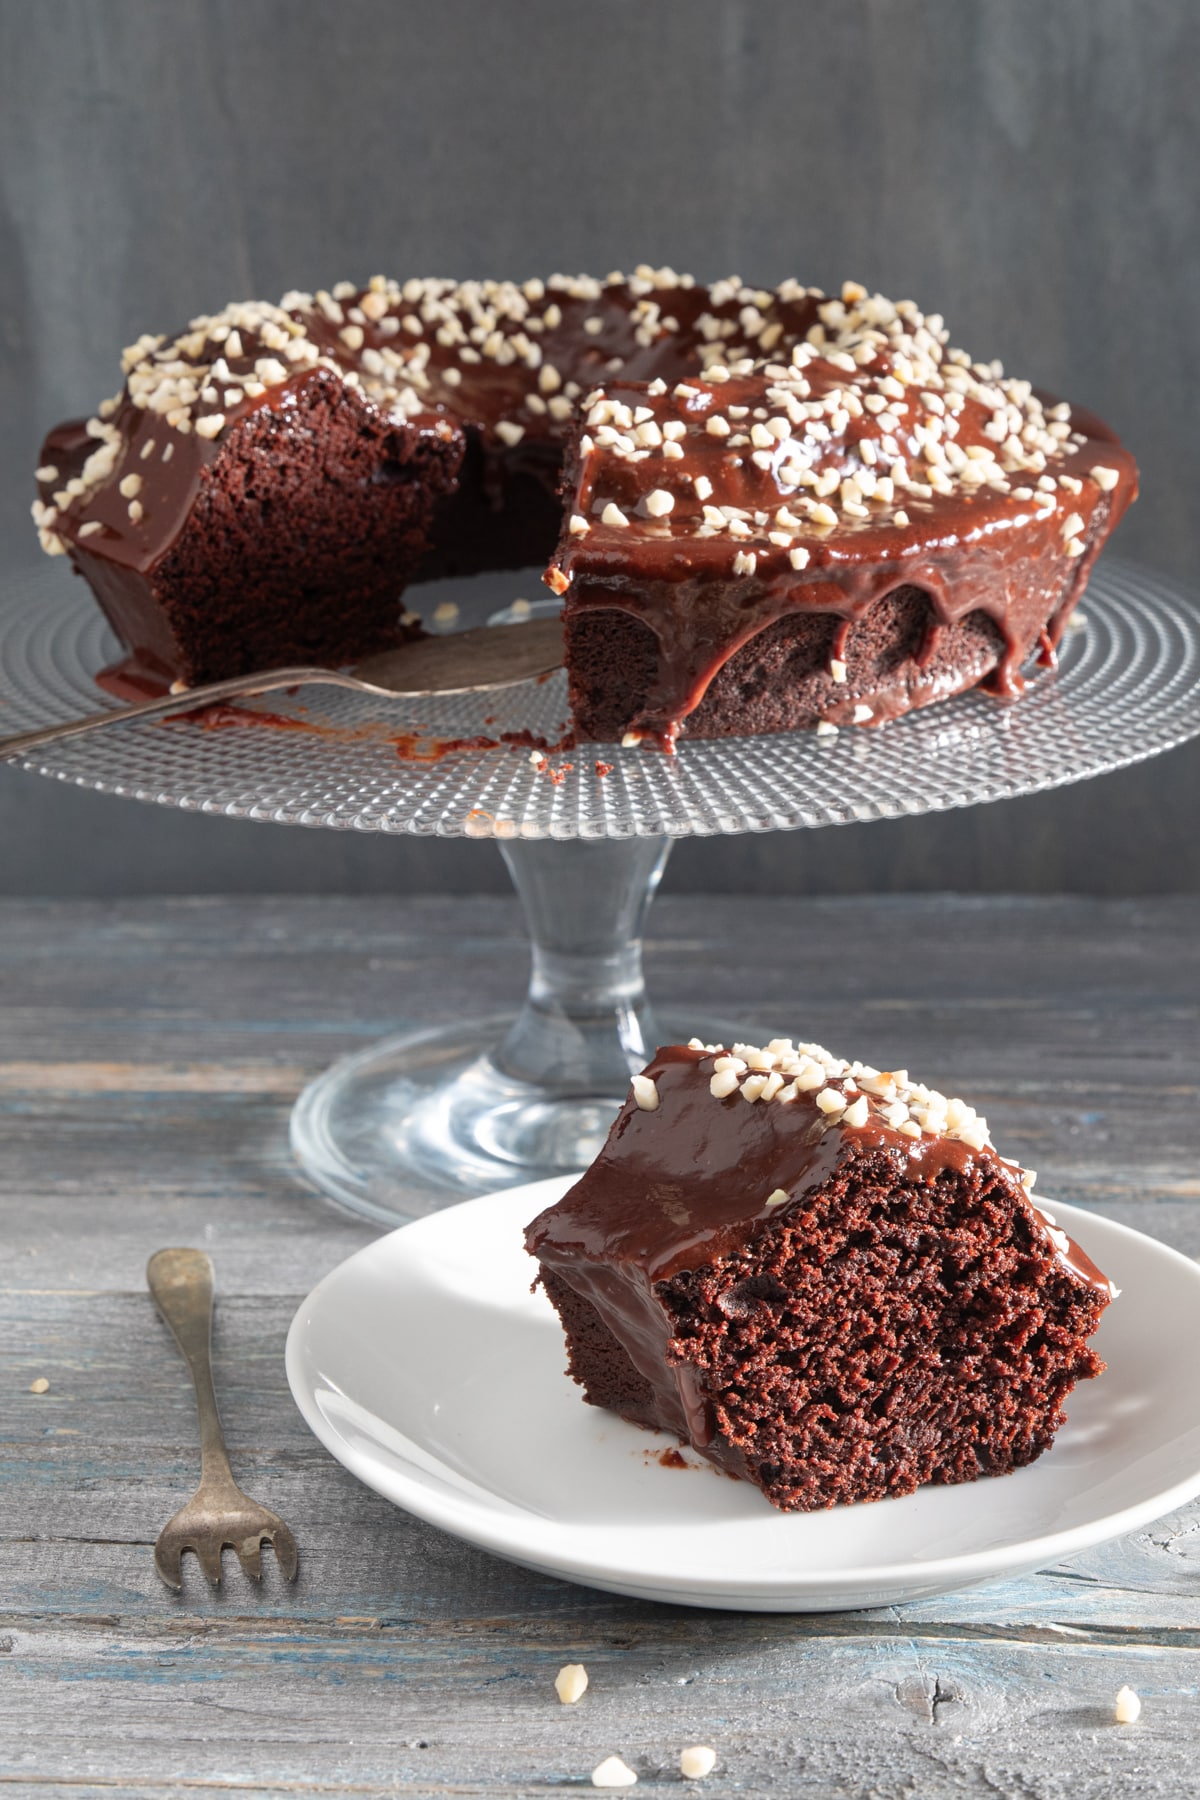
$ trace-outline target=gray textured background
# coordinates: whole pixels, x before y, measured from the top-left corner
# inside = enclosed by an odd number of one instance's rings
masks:
[[[1143,499],[1120,532],[1120,551],[1187,579],[1192,575],[1200,347],[1192,313],[1200,282],[1198,218],[1200,10],[1189,0],[489,0],[0,0],[0,549],[7,569],[36,557],[27,511],[39,432],[114,390],[117,349],[144,329],[166,329],[226,301],[375,272],[514,275],[666,261],[707,278],[735,271],[766,285],[790,274],[832,286],[848,275],[944,312],[956,341],[1099,411],[1131,442],[1143,466]],[[669,878],[677,887],[802,891],[927,888],[1140,892],[1200,888],[1194,800],[1200,753],[1196,745],[1129,772],[1049,796],[918,821],[682,845]],[[79,793],[0,768],[0,892],[67,894],[207,890],[472,888],[504,885],[498,857],[482,845],[380,840],[214,821]]]

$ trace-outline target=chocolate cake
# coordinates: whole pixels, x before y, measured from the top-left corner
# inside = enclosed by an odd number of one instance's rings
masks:
[[[566,654],[578,735],[650,740],[670,750],[676,737],[875,722],[983,680],[1009,694],[1032,647],[1051,653],[1101,543],[1136,490],[1135,464],[1104,426],[947,347],[942,320],[847,284],[839,300],[790,280],[771,292],[641,267],[633,274],[502,283],[385,279],[224,308],[171,339],[145,336],[124,353],[125,385],[89,419],[57,427],[43,447],[34,514],[45,550],[70,555],[139,665],[185,684],[297,661],[344,662],[399,641],[419,623],[400,601],[409,582],[547,561],[549,585],[565,596]]]
[[[907,1078],[834,1057],[817,1045],[777,1040],[765,1047],[688,1045],[663,1048],[633,1087],[596,1162],[574,1187],[528,1226],[525,1242],[565,1330],[570,1371],[588,1400],[638,1425],[667,1430],[786,1510],[812,1510],[1006,1473],[1037,1458],[1053,1441],[1074,1383],[1104,1368],[1087,1343],[1115,1289],[1030,1195],[1034,1174],[997,1154],[975,1110]]]

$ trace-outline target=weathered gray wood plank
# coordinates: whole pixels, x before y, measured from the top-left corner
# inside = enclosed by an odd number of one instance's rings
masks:
[[[286,1155],[286,1110],[300,1082],[340,1050],[397,1025],[515,1001],[522,973],[514,909],[505,902],[266,902],[0,908],[0,1791],[35,1794],[538,1793],[577,1788],[603,1755],[620,1750],[648,1787],[669,1781],[684,1742],[712,1741],[722,1757],[709,1794],[863,1795],[1174,1796],[1192,1791],[1200,1666],[1200,1504],[1039,1575],[871,1614],[782,1618],[654,1607],[540,1577],[458,1544],[363,1490],[309,1437],[285,1390],[281,1345],[293,1308],[315,1279],[371,1235],[298,1185]],[[984,1099],[997,1132],[1040,1166],[1043,1184],[1200,1253],[1195,1059],[1199,904],[916,901],[823,903],[673,901],[658,911],[648,957],[657,993],[678,1005],[703,987],[706,1006],[899,1062]],[[205,1242],[218,1266],[217,1371],[236,1467],[297,1529],[303,1571],[292,1589],[269,1566],[260,1591],[231,1569],[217,1596],[190,1575],[177,1601],[156,1580],[148,1547],[195,1477],[194,1418],[183,1369],[141,1286],[146,1254],[166,1240]],[[551,1678],[564,1660],[584,1660],[593,1685],[576,1710],[557,1705]],[[1146,1711],[1134,1729],[1110,1724],[1113,1693],[1126,1680],[1142,1691]]]
[[[551,1685],[565,1645],[557,1634],[537,1644],[513,1636],[506,1621],[468,1642],[434,1624],[314,1645],[286,1633],[248,1633],[237,1643],[197,1628],[175,1635],[130,1633],[114,1644],[111,1626],[14,1634],[7,1696],[8,1778],[104,1775],[116,1766],[124,1778],[170,1787],[163,1765],[187,1767],[190,1780],[273,1790],[288,1783],[343,1791],[506,1794],[578,1787],[598,1760],[617,1749],[649,1781],[678,1779],[676,1757],[684,1742],[717,1742],[722,1761],[707,1794],[1004,1794],[1109,1797],[1122,1785],[1139,1794],[1185,1792],[1195,1731],[1195,1651],[1062,1648],[1048,1670],[1044,1648],[915,1638],[903,1628],[870,1643],[832,1631],[823,1638],[742,1627],[720,1616],[687,1620],[685,1632],[613,1633],[587,1642],[591,1687],[577,1708],[559,1707]],[[1150,1703],[1135,1731],[1110,1724],[1112,1693],[1132,1677]],[[65,1696],[51,1737],[45,1731],[43,1680],[53,1674]],[[97,1744],[94,1720],[102,1710],[106,1732]]]

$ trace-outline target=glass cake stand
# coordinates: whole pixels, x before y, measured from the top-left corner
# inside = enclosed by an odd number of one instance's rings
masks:
[[[1165,580],[1106,557],[1092,577],[1082,627],[1067,633],[1057,671],[1032,671],[1026,696],[1011,706],[971,692],[876,730],[846,730],[828,741],[811,732],[683,744],[678,755],[594,745],[531,762],[528,742],[559,740],[567,718],[564,676],[486,696],[383,702],[316,686],[246,704],[308,727],[205,730],[193,722],[122,727],[30,755],[23,767],[82,786],[195,811],[328,829],[497,839],[523,905],[533,948],[528,998],[514,1017],[463,1020],[393,1037],[336,1063],[303,1092],[292,1115],[292,1145],[302,1171],[328,1197],[387,1226],[461,1198],[585,1165],[600,1145],[629,1080],[659,1042],[692,1036],[728,1041],[752,1028],[691,1014],[654,1020],[641,975],[641,927],[674,838],[756,832],[893,818],[1032,793],[1128,765],[1200,734],[1200,615],[1194,602]],[[95,675],[119,650],[81,583],[53,564],[9,583],[0,603],[0,720],[12,732],[96,709]],[[455,585],[458,624],[506,618],[514,595],[538,592],[535,575],[513,573]],[[445,605],[447,584],[423,592]]]

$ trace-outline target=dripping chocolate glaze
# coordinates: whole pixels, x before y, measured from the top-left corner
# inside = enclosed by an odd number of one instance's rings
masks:
[[[560,1269],[572,1287],[619,1327],[619,1337],[639,1373],[652,1385],[674,1427],[702,1448],[713,1441],[707,1403],[688,1365],[667,1363],[670,1322],[654,1291],[656,1283],[739,1252],[750,1237],[829,1180],[850,1140],[869,1150],[885,1149],[894,1157],[897,1181],[931,1184],[941,1172],[984,1160],[1027,1213],[1061,1267],[1109,1300],[1113,1287],[1082,1249],[1064,1234],[1065,1249],[1055,1241],[1039,1208],[1028,1199],[1017,1175],[989,1148],[979,1151],[948,1137],[907,1138],[874,1114],[861,1129],[827,1122],[810,1093],[782,1106],[777,1100],[749,1104],[737,1092],[719,1101],[709,1091],[714,1056],[679,1045],[661,1048],[646,1070],[660,1095],[658,1109],[648,1113],[628,1099],[601,1154],[575,1187],[528,1225],[525,1249],[549,1269]],[[790,1201],[770,1207],[766,1197],[783,1188]]]
[[[667,462],[653,454],[635,462],[596,444],[585,420],[567,457],[568,513],[588,523],[585,534],[566,528],[548,578],[551,587],[565,583],[567,619],[601,608],[628,613],[648,627],[658,640],[657,676],[647,702],[628,728],[670,750],[684,720],[698,706],[714,676],[738,650],[778,620],[796,612],[830,613],[842,621],[831,655],[842,656],[848,632],[880,599],[900,588],[915,587],[928,595],[934,620],[917,663],[931,660],[940,630],[978,611],[996,623],[1004,649],[984,685],[1003,698],[1022,692],[1021,666],[1038,646],[1049,662],[1100,548],[1137,491],[1136,467],[1130,454],[1099,419],[1073,408],[1070,423],[1083,442],[1071,445],[1047,467],[1080,483],[1080,491],[1026,499],[985,486],[917,499],[898,488],[894,502],[863,520],[819,528],[804,519],[791,538],[810,558],[802,572],[791,567],[788,548],[770,544],[761,526],[748,538],[701,534],[705,517],[695,478],[708,477],[712,503],[772,517],[798,493],[779,479],[786,458],[801,455],[795,439],[778,444],[769,470],[754,465],[749,444],[730,449],[705,429],[706,416],[762,407],[771,379],[758,373],[711,387],[700,377],[688,381],[689,396],[621,382],[607,384],[604,395],[655,422],[685,424],[681,456]],[[870,418],[822,449],[819,465],[849,477],[862,468],[847,453],[870,432]],[[968,398],[957,417],[959,447],[986,445],[987,410]],[[814,399],[846,383],[846,373],[819,359],[803,370]],[[910,709],[915,696],[900,683],[875,698],[872,723]],[[1081,517],[1084,553],[1069,556],[1061,524],[1073,512]],[[675,502],[667,518],[646,517],[646,496],[665,489]],[[826,711],[833,724],[853,723],[854,700],[848,697]],[[1105,492],[1089,472],[1098,462],[1117,471],[1117,485]],[[755,552],[754,573],[739,575],[732,564],[739,549]],[[627,523],[607,523],[598,515],[612,501]],[[1016,474],[1011,486],[1034,485],[1035,475]]]
[[[168,625],[144,587],[186,526],[199,485],[248,417],[260,407],[298,416],[297,398],[314,382],[350,380],[367,408],[380,408],[401,430],[480,442],[487,484],[499,503],[504,475],[523,470],[549,491],[574,424],[574,406],[596,383],[616,383],[666,417],[674,397],[648,399],[637,383],[686,381],[709,398],[684,410],[712,408],[700,364],[715,341],[729,364],[768,353],[782,362],[816,328],[825,297],[789,283],[773,294],[728,282],[710,288],[664,272],[654,278],[580,284],[558,278],[499,293],[486,284],[425,283],[416,298],[391,289],[381,318],[362,316],[367,288],[344,294],[341,303],[290,296],[286,312],[324,362],[300,368],[256,398],[196,400],[186,433],[123,391],[111,418],[120,446],[111,476],[84,496],[54,500],[96,447],[84,421],[60,426],[45,440],[40,461],[56,472],[38,483],[42,503],[58,506],[53,529],[90,582],[119,634],[146,669],[171,676],[178,660]],[[731,540],[695,537],[696,512],[679,506],[668,523],[639,518],[621,535],[595,523],[586,541],[564,536],[554,570],[569,582],[567,615],[600,606],[634,614],[650,627],[659,643],[658,685],[632,727],[667,748],[717,672],[742,645],[779,619],[799,610],[831,613],[842,621],[832,654],[876,600],[902,586],[927,592],[935,620],[921,656],[931,658],[939,628],[978,610],[997,622],[1005,647],[987,682],[1000,695],[1020,691],[1019,667],[1038,642],[1051,655],[1102,541],[1137,490],[1134,463],[1103,424],[1076,410],[1071,422],[1087,441],[1053,460],[1053,470],[1077,475],[1083,488],[1041,519],[1036,506],[985,490],[904,503],[911,524],[900,528],[886,517],[797,536],[811,556],[802,576],[791,569],[785,552],[755,544],[759,565],[752,578],[730,576]],[[716,501],[772,508],[787,494],[770,475],[710,439],[669,464],[650,457],[610,494],[635,506],[647,489],[711,467]],[[162,354],[197,369],[223,353],[234,386],[252,380],[264,344],[244,329],[242,355],[229,354],[227,341],[167,346]],[[939,696],[944,688],[918,678],[876,692],[872,723]],[[597,475],[594,460],[570,455],[567,488],[585,512]],[[1062,516],[1077,509],[1084,520],[1085,554],[1069,560],[1056,534]],[[490,349],[469,329],[477,294],[499,315]],[[377,380],[379,356],[400,349],[402,401]],[[805,370],[816,394],[846,377],[819,358]],[[1118,487],[1102,493],[1087,472],[1098,459],[1119,472]],[[979,432],[983,410],[971,399],[963,414],[965,443]],[[195,424],[219,409],[225,422],[216,439],[201,436]],[[119,485],[133,473],[141,482],[136,519]],[[358,313],[362,342],[352,349],[344,342],[342,321]],[[829,707],[831,723],[853,723],[852,699]],[[735,403],[742,381],[720,387],[719,404]],[[862,431],[851,426],[842,447],[848,451]]]

